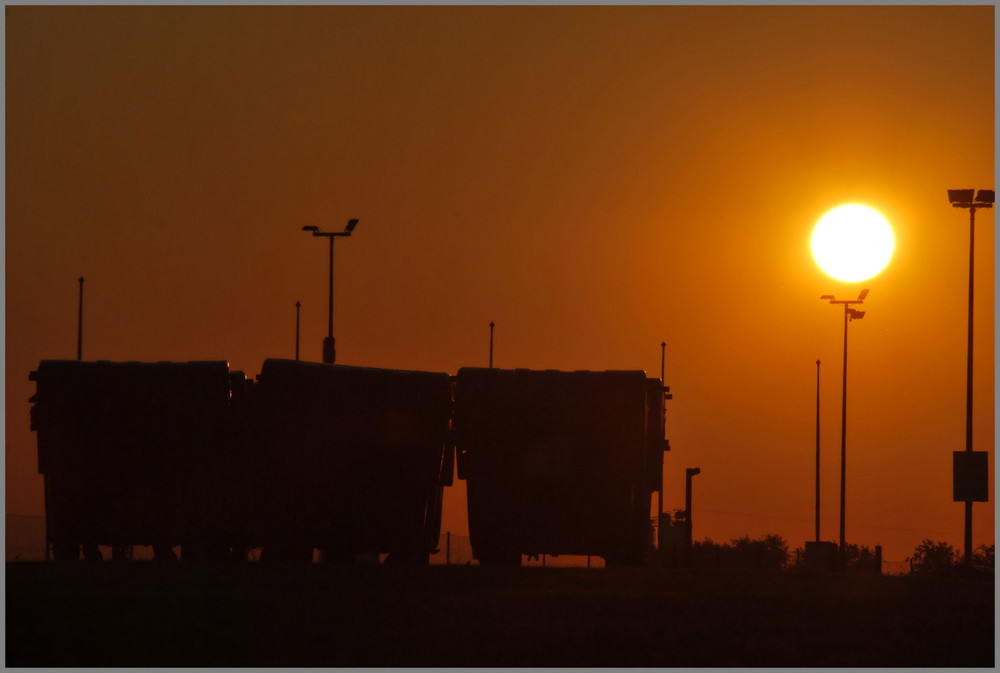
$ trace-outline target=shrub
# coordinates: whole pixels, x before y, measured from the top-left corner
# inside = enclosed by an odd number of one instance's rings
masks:
[[[847,568],[852,568],[860,570],[872,570],[880,572],[881,568],[878,567],[875,551],[865,545],[860,545],[848,543],[845,546],[845,563]]]
[[[747,536],[734,539],[729,543],[719,544],[707,538],[700,542],[694,542],[692,546],[692,564],[699,566],[749,569],[761,569],[780,570],[788,564],[789,554],[785,540],[779,535],[769,534],[753,540]]]
[[[925,538],[915,549],[911,561],[911,571],[916,574],[940,574],[945,572],[958,561],[958,557],[954,549],[948,544],[944,542],[936,542]]]
[[[977,547],[973,552],[973,564],[978,565],[987,566],[991,568],[995,567],[994,554],[995,544],[986,545],[984,544]]]

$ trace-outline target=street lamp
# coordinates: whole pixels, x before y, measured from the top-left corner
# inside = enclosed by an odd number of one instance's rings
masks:
[[[692,478],[700,473],[700,468],[686,468],[685,473],[685,500],[686,552],[688,556],[688,562],[690,565],[690,556],[693,544],[692,499]]]
[[[816,459],[815,482],[815,541],[820,543],[820,366],[821,362],[818,358],[816,362],[817,368],[816,419]]]
[[[323,342],[323,363],[334,364],[336,355],[335,348],[335,340],[333,336],[333,282],[334,238],[339,237],[349,237],[358,223],[358,219],[350,219],[343,232],[323,232],[316,226],[303,226],[301,231],[310,231],[314,237],[325,237],[329,239],[329,288],[328,311],[328,333]]]
[[[833,295],[822,295],[819,299],[828,299],[831,304],[844,304],[844,346],[842,396],[842,415],[841,468],[840,515],[839,543],[841,563],[845,563],[846,557],[845,526],[846,483],[846,401],[847,379],[847,328],[849,320],[861,320],[866,312],[849,307],[854,304],[861,305],[869,292],[869,289],[863,289],[856,300],[836,300]]]
[[[968,208],[970,215],[969,291],[968,310],[967,377],[966,426],[966,445],[965,450],[968,454],[972,454],[972,425],[973,373],[973,305],[974,287],[973,282],[974,260],[974,217],[977,208],[992,208],[995,200],[994,190],[979,190],[973,199],[974,189],[957,189],[948,191],[949,202],[956,208]],[[964,563],[969,566],[972,561],[972,499],[965,498]]]

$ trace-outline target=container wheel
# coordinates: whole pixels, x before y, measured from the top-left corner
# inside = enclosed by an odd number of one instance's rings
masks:
[[[83,555],[83,559],[88,562],[93,562],[104,561],[103,556],[97,544],[91,543],[85,543],[82,545]]]
[[[261,553],[261,562],[304,563],[311,563],[313,559],[313,548],[304,544],[288,543],[283,544],[273,544],[264,547]]]

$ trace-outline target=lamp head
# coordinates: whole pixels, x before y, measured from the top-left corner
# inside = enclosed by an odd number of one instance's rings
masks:
[[[995,195],[993,190],[984,190],[980,189],[976,196],[976,202],[980,204],[993,204],[995,200]]]
[[[319,230],[318,226],[311,225],[307,225],[302,227],[302,231],[305,231],[318,232]]]
[[[949,201],[953,204],[966,203],[971,203],[973,200],[974,189],[949,189],[948,192]]]
[[[858,301],[862,301],[866,298],[869,293],[870,289],[863,289],[860,293],[858,297]]]
[[[834,295],[832,295],[826,294],[828,295],[823,295],[819,298],[822,300],[827,299],[832,301],[836,299],[835,298]]]
[[[863,318],[865,314],[865,311],[861,311],[854,309],[848,309],[847,312],[850,320],[859,320]]]
[[[354,218],[349,220],[349,221],[345,228],[345,232],[348,234],[352,233],[352,232],[357,225],[359,220],[356,218]]]

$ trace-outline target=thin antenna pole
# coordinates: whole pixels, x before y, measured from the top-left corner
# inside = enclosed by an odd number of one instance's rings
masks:
[[[78,333],[77,356],[77,360],[82,360],[82,323],[83,301],[83,289],[84,279],[81,275],[79,279],[79,295],[78,318]]]
[[[493,368],[493,340],[494,326],[495,324],[492,320],[489,325],[490,327],[490,335],[489,358],[489,368]]]
[[[295,359],[297,362],[300,358],[299,354],[300,352],[300,308],[301,304],[298,300],[295,305],[296,307],[296,327],[295,350]]]

